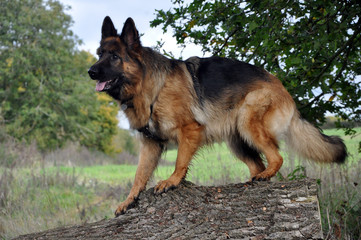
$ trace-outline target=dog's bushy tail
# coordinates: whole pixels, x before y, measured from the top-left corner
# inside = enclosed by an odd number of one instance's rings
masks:
[[[298,155],[303,158],[325,163],[343,163],[347,157],[347,150],[345,145],[343,141],[340,137],[334,136],[327,136],[322,133],[315,127],[312,124],[301,118],[298,112],[295,113],[291,121],[290,127],[286,138],[286,142],[289,147]]]

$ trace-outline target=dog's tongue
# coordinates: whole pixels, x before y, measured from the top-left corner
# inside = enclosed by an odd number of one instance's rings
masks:
[[[102,82],[98,81],[96,84],[96,91],[100,91],[99,92],[103,90],[107,82]]]

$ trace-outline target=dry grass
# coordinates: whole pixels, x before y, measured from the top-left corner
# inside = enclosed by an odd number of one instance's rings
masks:
[[[90,151],[76,144],[69,144],[66,148],[57,150],[47,154],[40,153],[34,145],[28,145],[17,141],[10,137],[3,137],[0,147],[0,239],[9,239],[19,235],[61,226],[96,221],[109,217],[113,217],[113,209],[129,190],[129,183],[121,186],[113,186],[88,178],[80,178],[75,171],[65,172],[60,170],[59,166],[87,166],[111,163],[133,162],[135,157],[127,154],[117,155],[118,159],[109,157],[101,153]]]

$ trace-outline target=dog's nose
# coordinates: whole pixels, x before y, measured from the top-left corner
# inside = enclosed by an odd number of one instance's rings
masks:
[[[98,68],[97,68],[93,66],[88,70],[88,72],[89,76],[93,79],[95,79],[93,80],[97,79],[99,73]]]

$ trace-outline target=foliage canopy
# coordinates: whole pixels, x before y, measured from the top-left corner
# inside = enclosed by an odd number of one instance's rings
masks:
[[[40,148],[44,150],[60,147],[67,141],[78,141],[82,144],[106,152],[110,152],[112,137],[116,133],[117,118],[116,120],[117,107],[107,98],[102,95],[97,95],[94,90],[94,86],[87,76],[87,68],[96,60],[90,53],[76,50],[81,41],[70,30],[72,20],[70,16],[64,13],[64,6],[57,1],[29,0],[4,0],[0,4],[0,119],[7,133],[19,139],[30,142],[35,140]]]
[[[360,2],[355,0],[345,1],[326,1],[322,0],[308,1],[291,1],[287,0],[271,1],[241,0],[194,0],[190,1],[172,0],[174,7],[167,11],[157,9],[157,17],[150,23],[153,27],[161,25],[164,32],[172,29],[178,43],[185,45],[190,42],[200,45],[204,52],[210,52],[216,55],[234,58],[263,67],[280,79],[293,97],[303,117],[314,123],[321,124],[325,121],[325,114],[329,112],[346,120],[361,121],[361,92],[360,83],[355,80],[356,75],[361,75],[361,35]]]

